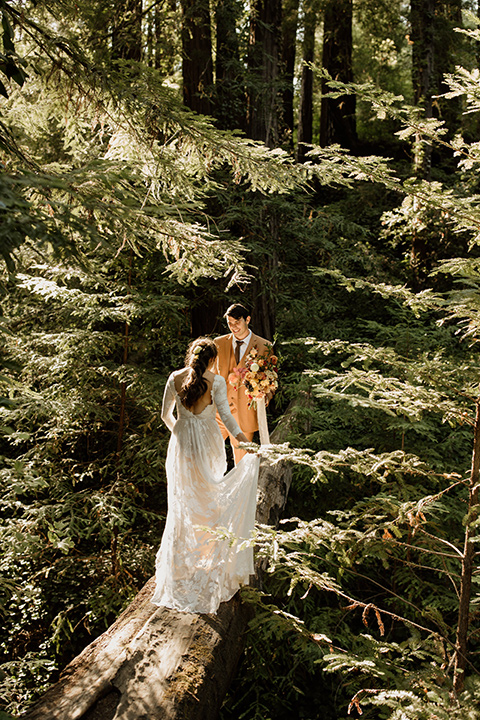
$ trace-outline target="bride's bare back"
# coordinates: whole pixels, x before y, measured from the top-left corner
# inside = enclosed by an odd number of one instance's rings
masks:
[[[193,414],[200,414],[207,406],[212,404],[212,397],[211,393],[213,382],[215,376],[213,372],[206,370],[203,374],[203,378],[206,380],[208,387],[206,392],[198,399],[194,405],[188,408]],[[176,391],[179,396],[185,378],[190,368],[184,368],[174,374],[174,383]]]

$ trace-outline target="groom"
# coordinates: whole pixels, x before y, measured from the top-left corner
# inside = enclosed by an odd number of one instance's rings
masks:
[[[237,390],[228,382],[228,377],[235,367],[242,367],[251,350],[255,347],[260,355],[271,348],[271,343],[252,333],[249,327],[251,318],[249,312],[243,305],[236,303],[229,307],[224,316],[231,333],[214,339],[218,351],[215,372],[225,378],[227,385],[227,396],[232,414],[249,441],[253,439],[254,432],[258,429],[257,415],[256,410],[248,407],[248,399],[242,386]],[[238,448],[230,436],[236,465],[247,451]],[[226,439],[229,434],[217,413],[217,421],[221,430],[223,438]],[[267,395],[267,400],[271,398]]]

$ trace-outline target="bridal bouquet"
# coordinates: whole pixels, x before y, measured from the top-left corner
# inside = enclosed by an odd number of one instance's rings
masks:
[[[242,384],[248,399],[248,407],[256,409],[256,401],[270,392],[276,390],[278,386],[277,357],[273,355],[270,348],[263,354],[259,354],[257,348],[253,348],[246,358],[244,366],[239,368],[235,368],[228,378],[230,384],[237,390]]]

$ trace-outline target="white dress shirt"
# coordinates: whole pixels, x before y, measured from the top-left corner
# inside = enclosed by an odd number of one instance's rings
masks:
[[[247,336],[241,340],[242,344],[240,347],[239,361],[241,361],[246,352],[246,351],[251,339],[252,331],[250,330]],[[235,351],[237,340],[234,335],[232,338],[232,346],[235,355]]]

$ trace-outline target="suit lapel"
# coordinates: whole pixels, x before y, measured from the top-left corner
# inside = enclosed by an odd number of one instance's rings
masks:
[[[236,366],[233,348],[233,334],[229,334],[227,339],[226,352],[226,365],[228,368],[232,368]]]

